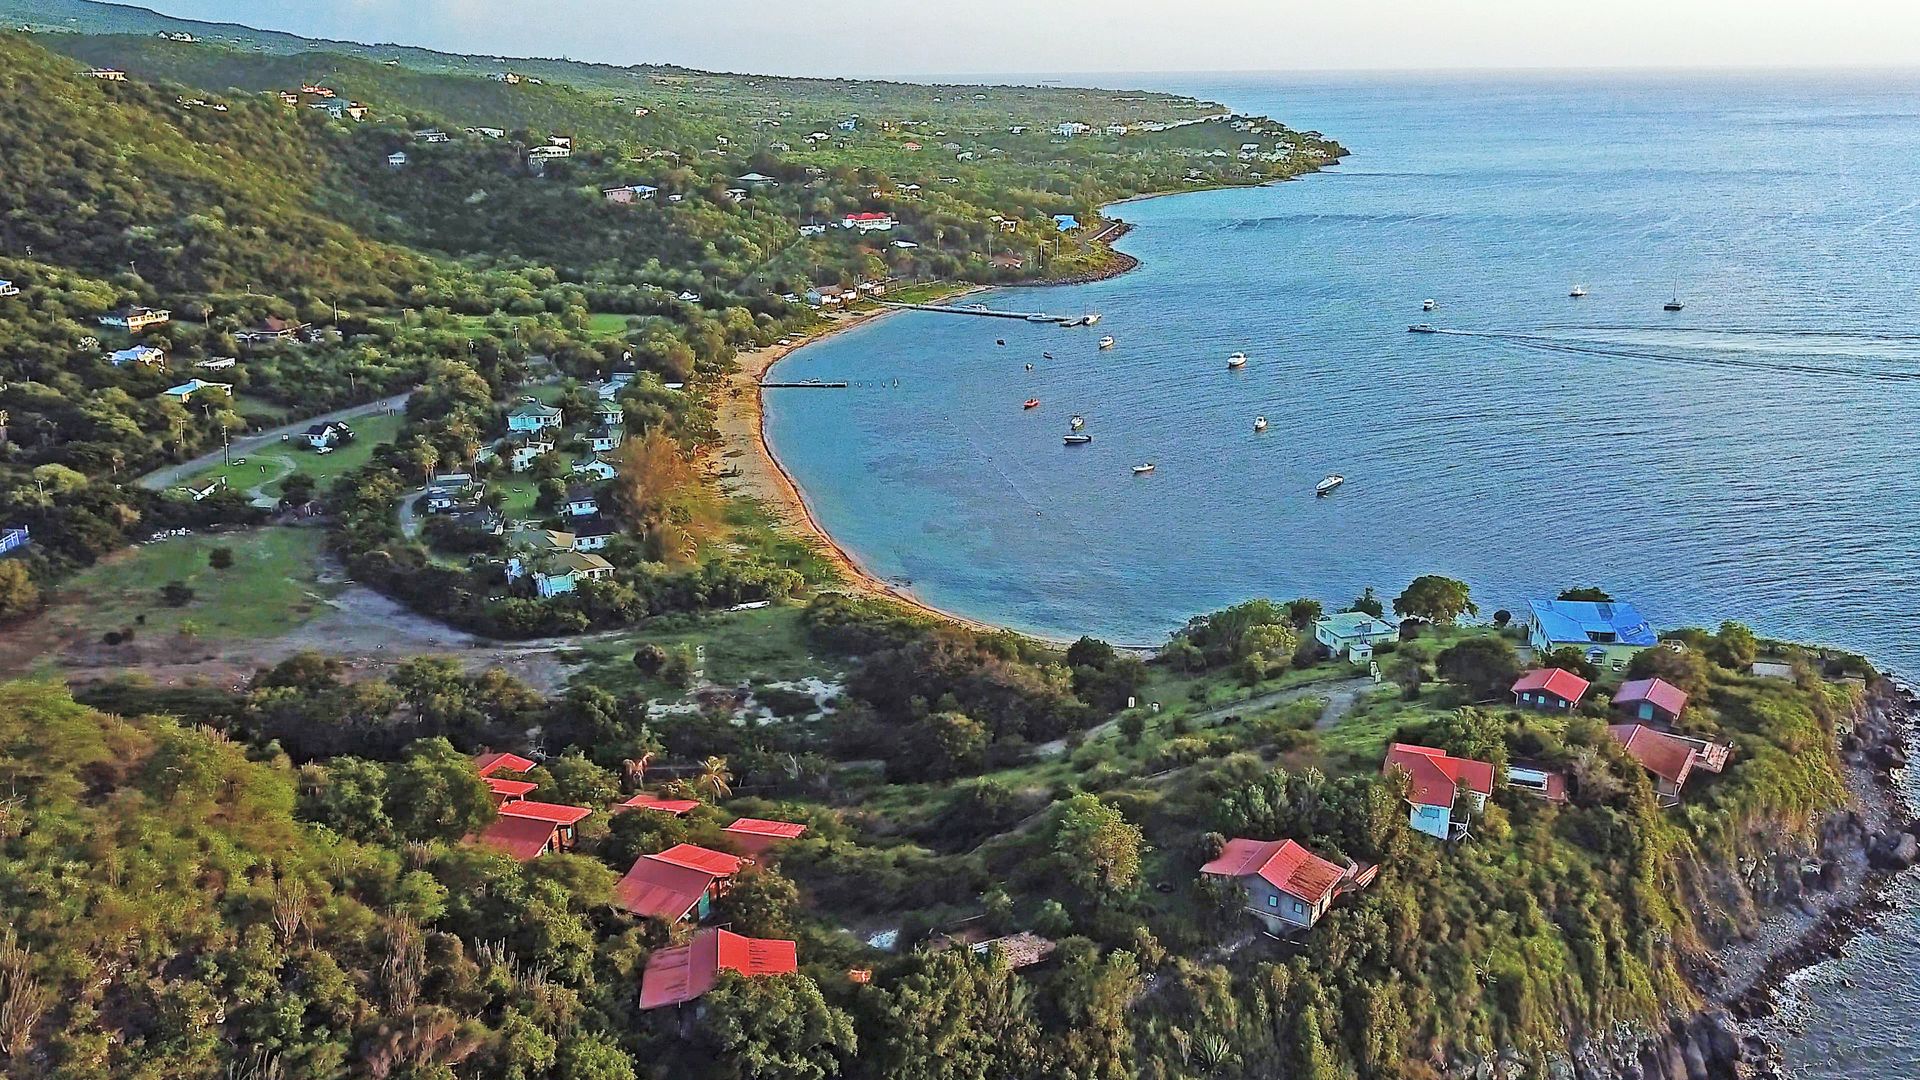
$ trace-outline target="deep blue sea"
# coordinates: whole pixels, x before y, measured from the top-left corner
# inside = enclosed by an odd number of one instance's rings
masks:
[[[778,378],[848,379],[850,391],[769,391],[769,438],[830,532],[856,557],[935,606],[1036,632],[1156,644],[1191,615],[1255,596],[1348,599],[1370,584],[1390,597],[1415,575],[1435,571],[1467,580],[1485,612],[1581,582],[1633,599],[1658,626],[1742,619],[1763,633],[1840,644],[1920,675],[1920,76],[1165,77],[1125,81],[1212,98],[1338,138],[1353,152],[1343,165],[1295,183],[1147,200],[1114,211],[1137,226],[1121,245],[1144,265],[1121,278],[1085,286],[1001,291],[973,299],[996,306],[1105,316],[1095,331],[937,314],[897,314],[801,350],[774,370]],[[1920,993],[1904,964],[1920,946],[1911,906],[1893,927],[1800,981],[1792,1051],[1798,1075],[1854,1078],[1920,1075]],[[1095,441],[1075,449],[1060,442],[1076,412]],[[1315,499],[1314,482],[1336,471],[1348,481],[1333,497]],[[1251,358],[1239,373],[1224,366],[1235,350]],[[1449,332],[1408,334],[1417,321]]]

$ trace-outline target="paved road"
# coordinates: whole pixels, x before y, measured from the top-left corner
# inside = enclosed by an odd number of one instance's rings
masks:
[[[234,456],[242,456],[271,444],[278,444],[282,435],[298,434],[313,424],[344,421],[402,409],[412,392],[408,391],[390,397],[310,417],[234,440],[224,453]],[[223,459],[222,451],[214,451],[182,463],[161,468],[140,478],[136,483],[149,490],[162,490],[179,484],[183,481],[220,463]]]

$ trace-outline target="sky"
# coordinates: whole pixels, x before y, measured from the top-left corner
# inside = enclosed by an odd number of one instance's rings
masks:
[[[417,45],[456,52],[568,58],[616,63],[662,62],[722,71],[907,78],[962,74],[1458,69],[1872,67],[1920,68],[1920,3],[1915,0],[1141,0],[892,0],[537,0],[128,0],[179,17],[235,22],[310,36]]]

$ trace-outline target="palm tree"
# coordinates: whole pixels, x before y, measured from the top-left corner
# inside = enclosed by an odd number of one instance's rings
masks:
[[[693,783],[696,790],[704,790],[708,792],[712,800],[717,801],[730,794],[732,777],[725,758],[718,756],[709,756],[701,763],[700,770]]]

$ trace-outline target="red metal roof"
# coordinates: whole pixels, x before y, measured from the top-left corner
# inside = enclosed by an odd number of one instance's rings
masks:
[[[790,839],[799,837],[805,833],[807,827],[803,824],[744,817],[737,819],[725,828],[726,832],[780,839]]]
[[[1577,703],[1590,687],[1589,681],[1574,673],[1560,668],[1544,668],[1527,671],[1510,688],[1516,694],[1525,691],[1544,691],[1555,695],[1567,701]]]
[[[665,861],[649,856],[641,856],[614,887],[612,895],[615,905],[638,916],[660,918],[673,922],[683,918],[696,906],[718,876],[699,869]]]
[[[1332,893],[1346,875],[1347,869],[1313,854],[1293,840],[1265,841],[1235,838],[1229,840],[1218,857],[1200,868],[1202,873],[1230,877],[1258,876],[1276,888],[1309,903],[1317,903]]]
[[[1390,747],[1383,766],[1383,774],[1397,768],[1407,773],[1409,780],[1408,798],[1416,805],[1453,807],[1460,784],[1481,795],[1491,795],[1493,781],[1492,766],[1484,762],[1452,757],[1437,749],[1396,742]]]
[[[1623,683],[1613,697],[1614,705],[1635,704],[1645,701],[1677,718],[1684,709],[1688,700],[1688,694],[1676,686],[1658,678],[1634,680]]]
[[[640,1004],[642,1010],[682,1004],[697,999],[712,988],[721,970],[732,970],[750,978],[797,972],[797,947],[794,941],[748,938],[717,929],[702,932],[687,946],[657,950],[649,959],[642,981]]]
[[[736,873],[744,861],[740,857],[691,844],[681,843],[650,857],[668,863],[703,871],[717,877],[725,877]]]
[[[876,220],[882,220],[890,218],[891,214],[876,212],[865,212],[845,215],[845,220],[859,221]]]
[[[560,825],[573,825],[593,812],[587,808],[527,800],[505,803],[499,809],[500,815],[541,820]]]
[[[555,823],[527,817],[502,816],[473,839],[503,852],[520,861],[530,861],[545,851],[558,827]]]
[[[622,808],[641,808],[659,811],[679,816],[687,813],[701,805],[696,799],[673,799],[642,793],[633,796],[617,805]]]
[[[487,777],[498,771],[504,770],[513,772],[524,773],[535,767],[536,763],[529,759],[511,753],[495,752],[480,755],[475,761],[476,769],[480,776]]]
[[[1640,724],[1618,724],[1609,726],[1609,732],[1622,743],[1629,754],[1648,771],[1671,782],[1677,787],[1683,785],[1696,762],[1698,747],[1691,742]]]
[[[495,776],[484,776],[484,780],[494,794],[511,799],[522,798],[538,786],[530,781],[512,780]]]

